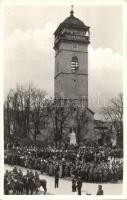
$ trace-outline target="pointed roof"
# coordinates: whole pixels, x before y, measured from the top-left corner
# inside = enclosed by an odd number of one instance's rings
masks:
[[[85,25],[84,22],[83,22],[79,19],[74,16],[74,12],[73,9],[71,9],[70,14],[70,16],[68,17],[59,25],[54,34],[55,35],[63,28],[74,28],[82,30],[87,30],[91,27]]]
[[[82,21],[74,16],[74,12],[72,9],[70,12],[70,16],[66,18],[63,22],[63,24],[68,24],[73,25],[84,26],[82,27],[86,26]]]

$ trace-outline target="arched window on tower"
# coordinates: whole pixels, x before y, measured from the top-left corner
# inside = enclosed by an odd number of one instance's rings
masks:
[[[79,66],[78,58],[75,56],[74,56],[71,61],[71,70],[74,71],[78,70]]]

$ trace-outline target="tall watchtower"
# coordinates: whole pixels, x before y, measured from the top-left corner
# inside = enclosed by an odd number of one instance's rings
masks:
[[[70,12],[70,16],[67,18],[59,25],[54,34],[55,36],[54,48],[55,52],[55,97],[59,97],[64,96],[65,98],[72,99],[85,100],[85,106],[89,107],[88,106],[88,46],[90,42],[90,34],[89,29],[90,27],[85,25],[82,21],[75,17],[74,14],[73,7]]]

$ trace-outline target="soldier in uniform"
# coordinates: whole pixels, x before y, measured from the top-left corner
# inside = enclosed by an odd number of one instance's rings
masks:
[[[103,195],[104,193],[103,192],[102,185],[98,185],[97,195]]]
[[[18,171],[17,166],[16,168],[15,166],[13,170],[14,174],[18,174]]]
[[[78,177],[77,182],[78,195],[81,195],[82,182],[81,177]]]
[[[30,173],[28,169],[27,172],[24,178],[24,182],[26,193],[27,194],[29,194],[29,183]]]
[[[33,174],[32,169],[29,174],[29,188],[31,192],[31,196],[33,194],[34,186],[34,172]]]
[[[59,171],[56,171],[55,174],[55,188],[58,188],[59,186]]]
[[[39,180],[39,174],[36,170],[35,173],[35,180]]]
[[[36,171],[35,172],[35,177],[34,175],[35,183],[35,189],[37,195],[38,189],[40,185],[39,173]]]
[[[6,172],[4,176],[4,192],[7,196],[9,193],[9,180],[8,179],[9,173],[7,169]]]
[[[75,176],[73,176],[72,181],[72,192],[76,192],[76,180]]]
[[[19,168],[18,176],[21,180],[23,177],[23,173],[21,169]]]
[[[32,170],[30,170],[29,175],[30,179],[33,179],[34,178],[34,174]]]

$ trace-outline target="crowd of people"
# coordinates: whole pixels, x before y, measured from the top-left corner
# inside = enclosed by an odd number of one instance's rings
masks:
[[[8,171],[7,169],[4,175],[4,194],[8,195],[9,193],[10,195],[10,190],[12,191],[13,195],[31,194],[32,195],[33,193],[37,194],[39,190],[40,187],[42,186],[44,190],[44,194],[46,194],[47,190],[47,183],[45,179],[40,179],[39,174],[37,171],[33,172],[32,170],[27,170],[26,174],[23,174],[21,168],[14,167],[13,170]]]
[[[98,146],[98,147],[93,146],[93,147],[74,148],[66,149],[55,148],[54,146],[38,147],[33,145],[29,146],[13,145],[11,146],[7,145],[5,149],[5,163],[11,165],[11,166],[16,165],[27,168],[32,169],[39,170],[42,174],[44,173],[50,176],[55,176],[55,172],[58,171],[59,173],[59,177],[63,178],[70,177],[81,177],[82,181],[95,183],[112,182],[116,182],[123,179],[123,170],[122,151],[116,148],[112,149],[111,147]]]

